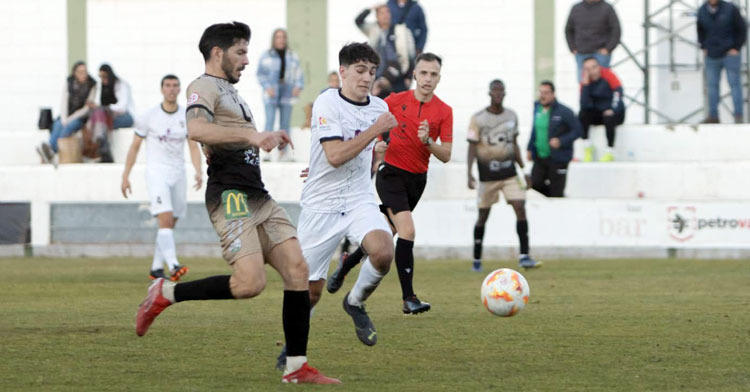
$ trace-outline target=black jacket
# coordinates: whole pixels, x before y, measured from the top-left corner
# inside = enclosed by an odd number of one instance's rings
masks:
[[[573,157],[573,142],[582,135],[582,129],[579,121],[571,109],[566,106],[559,103],[555,100],[551,106],[548,133],[548,138],[559,138],[561,147],[557,149],[551,148],[550,159],[555,162],[566,163],[571,161]],[[535,126],[532,125],[532,132],[527,149],[532,152],[532,157],[536,160],[537,153],[535,144],[536,134]],[[534,113],[536,113],[541,104],[537,101],[534,106]]]

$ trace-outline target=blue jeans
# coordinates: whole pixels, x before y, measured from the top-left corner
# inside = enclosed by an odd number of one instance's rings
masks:
[[[126,113],[113,117],[113,128],[115,129],[132,127],[134,125],[134,121],[130,113],[126,112]]]
[[[279,97],[274,97],[274,102],[266,102],[265,105],[266,122],[264,130],[267,131],[273,131],[274,127],[277,107],[279,110],[279,128],[289,134],[290,130],[290,126],[292,109],[291,105],[280,104],[277,99]]]
[[[719,85],[722,68],[726,68],[727,80],[730,87],[734,110],[735,117],[743,117],[743,99],[740,72],[741,60],[739,55],[726,55],[720,58],[705,57],[705,63],[706,77],[708,93],[709,117],[718,118],[718,108],[720,97],[720,85]]]
[[[62,124],[61,118],[58,117],[53,124],[52,129],[49,140],[49,143],[53,150],[53,151],[58,152],[58,139],[68,137],[83,127],[84,123],[83,119],[79,119],[81,118],[70,120],[64,127]]]
[[[596,58],[600,65],[600,66],[604,67],[609,68],[610,66],[611,55],[605,55],[598,53],[590,53],[586,54],[576,53],[575,57],[577,65],[577,75],[579,83],[581,82],[581,78],[583,69],[583,64],[584,60],[590,57]]]

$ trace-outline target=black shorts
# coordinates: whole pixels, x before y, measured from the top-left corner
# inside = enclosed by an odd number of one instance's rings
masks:
[[[421,197],[426,185],[427,173],[412,173],[385,163],[379,167],[376,177],[376,189],[382,203],[380,210],[386,213],[385,209],[390,208],[394,214],[404,211],[413,211]]]

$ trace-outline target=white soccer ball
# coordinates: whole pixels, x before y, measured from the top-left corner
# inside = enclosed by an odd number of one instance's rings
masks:
[[[490,273],[484,280],[481,287],[481,300],[486,309],[490,312],[495,315],[506,317],[512,316],[518,313],[528,303],[530,291],[526,279],[518,272],[514,270],[506,268],[501,268]]]

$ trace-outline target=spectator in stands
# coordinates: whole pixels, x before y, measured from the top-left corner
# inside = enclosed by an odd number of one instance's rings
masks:
[[[394,24],[401,24],[405,23],[407,28],[411,31],[414,38],[416,50],[416,54],[422,53],[424,49],[427,37],[428,30],[423,10],[416,0],[388,0],[388,7]]]
[[[623,103],[623,89],[620,81],[610,69],[601,66],[596,58],[590,57],[585,60],[582,75],[580,97],[580,108],[579,117],[582,127],[582,136],[584,143],[584,161],[589,162],[593,161],[594,148],[589,139],[589,127],[593,124],[606,126],[607,148],[599,161],[608,162],[614,160],[613,150],[615,139],[615,128],[624,122],[625,114],[625,107]]]
[[[534,161],[531,176],[531,187],[547,197],[563,197],[568,165],[573,156],[573,143],[581,134],[581,125],[572,110],[555,100],[555,88],[553,83],[549,81],[542,81],[539,88],[539,99],[535,104],[533,126],[527,149],[527,161]]]
[[[327,86],[323,89],[322,89],[320,93],[321,93],[331,88],[335,89],[339,89],[340,87],[340,79],[337,71],[331,71],[328,75],[327,82]]]
[[[720,96],[719,82],[722,68],[726,68],[727,80],[730,87],[734,110],[735,123],[743,123],[743,96],[740,72],[741,64],[740,51],[747,38],[747,24],[736,6],[726,1],[720,0],[707,0],[700,8],[698,12],[697,27],[698,40],[705,57],[706,80],[708,85],[708,95],[709,113],[704,123],[719,123],[718,107]]]
[[[371,94],[380,98],[383,99],[387,97],[393,92],[391,88],[390,82],[384,77],[379,77],[373,84],[371,90]]]
[[[569,49],[575,56],[577,64],[577,76],[580,83],[583,66],[583,60],[589,57],[595,57],[602,66],[609,68],[612,51],[616,48],[620,40],[621,32],[619,20],[614,8],[604,0],[583,0],[572,7],[566,24],[565,33]]]
[[[364,22],[370,13],[370,9],[363,10],[355,20],[357,26],[369,39],[370,45],[378,52],[381,61],[376,72],[376,77],[385,77],[391,85],[393,92],[401,92],[409,89],[415,64],[416,50],[413,36],[410,30],[403,24],[392,24],[390,11],[386,4],[382,4],[375,7],[377,22]]]
[[[129,84],[117,76],[110,65],[102,64],[99,69],[99,76],[101,84],[101,92],[98,104],[90,104],[92,111],[87,125],[88,131],[84,133],[84,156],[93,157],[100,156],[102,164],[113,162],[109,141],[109,134],[112,129],[133,127],[134,121],[133,117],[134,105]],[[95,151],[90,152],[91,148]]]
[[[37,151],[45,163],[53,163],[54,159],[54,155],[58,152],[58,139],[68,137],[83,127],[87,120],[90,108],[94,101],[96,96],[96,83],[92,77],[88,74],[86,64],[82,61],[78,61],[73,65],[71,73],[68,77],[63,88],[60,110],[60,116],[54,121],[51,134],[48,143],[42,143],[37,149]]]
[[[116,129],[132,127],[134,123],[133,115],[134,111],[134,103],[132,98],[131,89],[128,83],[117,76],[110,65],[106,64],[101,64],[99,71],[99,76],[101,83],[102,89],[99,102],[100,108],[105,109],[111,118],[112,128]]]
[[[292,106],[304,87],[304,76],[298,55],[289,48],[287,30],[278,27],[272,34],[271,47],[260,56],[257,72],[258,79],[264,91],[263,96],[266,119],[264,131],[273,131],[276,118],[276,112],[279,112],[279,128],[289,135],[291,130],[291,123]],[[287,147],[279,151],[280,160],[290,160],[291,156],[287,152]],[[263,158],[268,160],[268,155]]]

